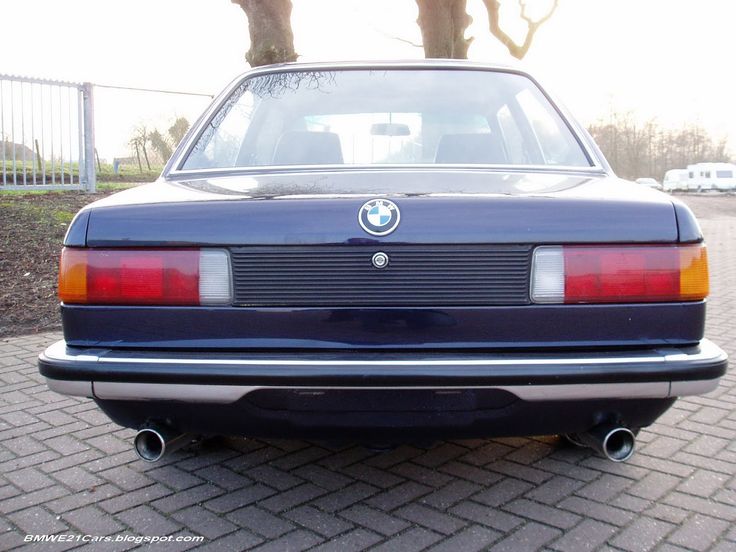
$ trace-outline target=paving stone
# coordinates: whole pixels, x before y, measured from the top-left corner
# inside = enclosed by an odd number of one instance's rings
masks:
[[[290,552],[299,552],[313,547],[324,540],[309,531],[298,530],[291,533],[280,538],[266,543],[253,549],[256,552],[283,552],[287,550]]]
[[[379,535],[363,529],[359,528],[324,543],[310,550],[310,552],[356,552],[368,549],[383,538]]]
[[[561,533],[560,531],[534,522],[530,522],[521,527],[519,530],[506,537],[489,549],[492,552],[516,552],[520,550],[538,550],[551,541],[558,537]]]
[[[199,486],[187,489],[157,500],[152,502],[151,505],[161,512],[170,513],[195,504],[200,504],[213,498],[225,494],[222,489],[212,484],[206,483]]]
[[[216,465],[208,466],[199,470],[194,473],[200,481],[206,481],[219,487],[226,490],[236,490],[251,484],[252,480],[245,476],[222,466]]]
[[[485,525],[506,533],[511,531],[520,525],[524,523],[524,520],[517,516],[502,511],[496,508],[492,508],[470,501],[464,501],[451,508],[449,512],[458,517],[467,519],[471,521]]]
[[[480,492],[473,496],[473,500],[480,502],[488,506],[497,507],[502,505],[527,492],[534,487],[530,484],[519,480],[509,478],[505,478],[485,490]]]
[[[552,505],[569,496],[584,485],[583,481],[562,476],[555,476],[541,485],[530,490],[525,496],[536,501],[541,502],[545,504]]]
[[[669,536],[668,541],[674,544],[682,546],[689,549],[702,550],[707,550],[723,534],[728,530],[731,525],[729,522],[697,514],[680,526],[673,534]]]
[[[293,523],[280,517],[254,506],[248,506],[234,511],[227,515],[227,519],[241,528],[245,527],[251,531],[270,540],[279,537],[295,528]]]
[[[594,520],[586,519],[571,530],[565,532],[563,536],[550,545],[553,549],[565,552],[578,552],[599,550],[617,531],[618,527],[614,526]]]
[[[406,521],[392,515],[388,515],[379,510],[362,505],[355,505],[339,514],[346,519],[373,531],[387,536],[391,536],[396,534],[410,526]]]
[[[147,505],[144,504],[117,514],[118,519],[123,522],[140,535],[168,535],[178,530],[182,527],[170,519],[165,517]]]
[[[442,539],[439,534],[420,528],[412,528],[386,541],[382,544],[372,549],[372,552],[417,552],[424,549]]]
[[[332,491],[339,489],[353,482],[352,478],[346,476],[336,471],[327,469],[317,464],[309,464],[300,467],[292,472],[300,478],[310,482],[327,490]]]
[[[53,473],[53,478],[60,482],[63,485],[74,491],[79,491],[92,488],[100,485],[104,483],[102,479],[78,467],[73,467]]]
[[[246,530],[239,530],[206,543],[197,550],[209,552],[232,552],[236,550],[248,550],[264,542],[264,539],[253,534]]]
[[[377,488],[358,482],[350,485],[340,490],[321,497],[314,501],[314,505],[328,512],[333,512],[344,509],[376,493]]]
[[[473,526],[467,528],[447,539],[429,549],[432,552],[454,552],[458,551],[467,552],[473,552],[487,549],[490,544],[499,538],[500,533],[491,530],[480,526]]]
[[[104,536],[119,532],[125,528],[112,517],[96,506],[90,505],[65,514],[61,517],[65,522],[73,526],[84,534]]]
[[[524,499],[518,499],[504,506],[505,510],[519,516],[538,521],[563,529],[570,529],[579,522],[580,516],[528,500]]]
[[[193,506],[180,510],[174,513],[171,517],[190,530],[211,540],[213,540],[239,529],[235,524],[220,516],[200,506]]]
[[[59,520],[53,515],[38,505],[13,513],[8,516],[12,523],[18,527],[27,534],[31,534],[35,535],[42,534],[53,534],[57,532],[66,530],[68,528],[66,524]]]
[[[260,506],[273,512],[281,512],[310,501],[320,496],[324,495],[329,491],[310,483],[305,483],[261,501]]]
[[[35,491],[55,484],[54,480],[52,479],[33,467],[23,469],[13,472],[4,474],[6,479],[25,492]]]
[[[618,548],[632,552],[645,551],[652,550],[667,534],[673,530],[675,525],[646,517],[642,517],[637,519],[622,532],[612,539],[611,543]]]
[[[417,504],[410,504],[395,511],[394,514],[410,521],[415,524],[446,535],[450,535],[467,525],[467,522],[454,516],[448,515],[440,511]]]
[[[327,538],[332,538],[351,529],[354,525],[337,516],[336,514],[326,513],[312,506],[303,506],[284,513],[285,517]]]
[[[224,513],[229,512],[258,501],[275,494],[275,490],[262,485],[254,485],[243,489],[225,494],[204,503],[205,507],[213,511],[220,513]]]
[[[382,492],[366,501],[368,504],[387,511],[391,510],[425,495],[431,492],[432,488],[413,482],[407,482],[390,489]]]

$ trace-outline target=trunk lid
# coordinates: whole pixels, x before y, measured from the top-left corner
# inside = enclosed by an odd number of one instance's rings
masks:
[[[677,220],[672,203],[665,195],[619,179],[599,175],[442,170],[369,170],[325,173],[276,174],[214,178],[177,182],[162,181],[123,192],[91,205],[86,236],[87,246],[274,245],[360,244],[472,244],[641,243],[674,242],[678,239]],[[389,197],[401,209],[401,222],[393,233],[380,237],[370,236],[359,226],[357,214],[363,203],[374,197]]]

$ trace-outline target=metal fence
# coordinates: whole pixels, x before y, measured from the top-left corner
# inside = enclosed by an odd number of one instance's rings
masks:
[[[75,83],[0,74],[0,160],[2,172],[0,183],[0,190],[67,189],[83,189],[91,192],[95,190],[96,180],[94,161],[94,117],[92,83]]]

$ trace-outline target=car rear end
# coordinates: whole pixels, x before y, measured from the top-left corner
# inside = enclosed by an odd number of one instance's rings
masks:
[[[631,455],[635,431],[654,422],[678,397],[713,390],[727,367],[725,353],[703,337],[708,280],[706,247],[691,211],[659,192],[616,179],[585,134],[556,110],[550,120],[570,136],[553,144],[541,124],[535,135],[532,123],[516,129],[536,149],[523,155],[548,161],[531,167],[513,159],[508,117],[520,106],[471,98],[459,104],[493,110],[488,131],[464,132],[484,119],[470,113],[453,118],[453,127],[431,111],[437,101],[429,94],[419,120],[402,105],[388,122],[352,113],[340,90],[363,90],[319,67],[294,81],[317,95],[331,89],[332,120],[301,98],[281,113],[309,109],[299,127],[273,136],[271,155],[287,165],[262,168],[256,163],[274,123],[267,116],[249,151],[247,133],[231,168],[206,165],[220,163],[206,116],[176,154],[161,182],[113,196],[81,212],[70,227],[62,254],[59,289],[65,338],[40,356],[40,369],[52,390],[93,398],[116,423],[143,431],[139,451],[145,459],[155,459],[182,434],[226,434],[265,437],[336,438],[386,443],[443,438],[565,433],[621,461]],[[358,126],[378,133],[382,164],[364,167],[353,160],[343,132]],[[374,79],[395,69],[416,71],[411,82],[438,66],[387,66],[359,77]],[[237,83],[219,102],[228,105],[240,100],[248,89]],[[514,78],[505,83],[519,99],[527,89]],[[274,89],[261,90],[255,103],[276,101]],[[304,156],[323,156],[328,162],[303,166]],[[444,73],[432,88],[452,90]],[[487,140],[498,135],[509,139],[497,149]],[[285,69],[270,69],[255,75],[280,77]],[[455,72],[468,66],[448,63],[438,69]],[[415,162],[388,163],[406,155]],[[256,165],[240,167],[246,157]]]

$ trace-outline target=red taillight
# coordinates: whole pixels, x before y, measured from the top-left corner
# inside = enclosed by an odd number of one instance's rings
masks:
[[[532,288],[532,300],[542,303],[602,303],[688,301],[704,299],[708,294],[708,277],[706,248],[702,244],[677,246],[570,246],[540,247],[535,252]]]
[[[59,297],[64,303],[135,305],[181,305],[226,304],[230,297],[229,263],[226,251],[187,249],[155,250],[133,249],[77,249],[65,248],[62,252],[59,281]]]

